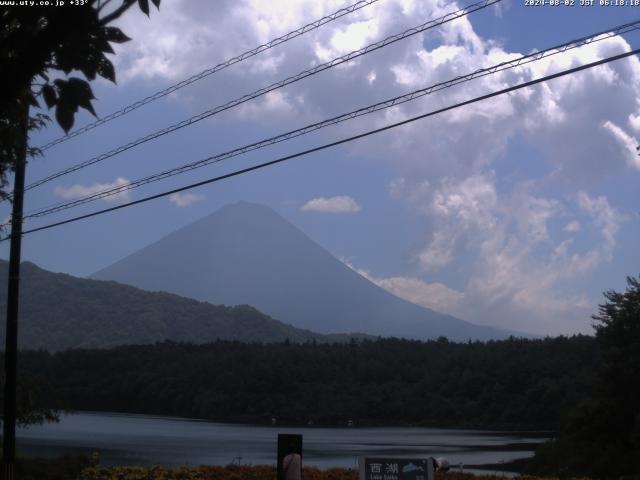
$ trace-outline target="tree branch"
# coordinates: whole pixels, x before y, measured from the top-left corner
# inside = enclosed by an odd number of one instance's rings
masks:
[[[98,12],[102,11],[112,0],[104,0],[97,9]]]
[[[119,7],[111,13],[99,20],[99,25],[104,26],[118,18],[132,6],[137,0],[124,0],[121,6]]]

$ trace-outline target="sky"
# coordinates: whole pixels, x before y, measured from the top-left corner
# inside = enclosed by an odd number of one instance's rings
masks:
[[[268,205],[357,272],[398,296],[469,321],[541,335],[588,333],[604,290],[625,288],[625,277],[640,273],[640,159],[635,148],[640,138],[640,59],[628,58],[483,101],[268,168],[108,214],[24,236],[23,258],[50,270],[84,277],[229,203],[245,200]],[[504,1],[358,58],[26,192],[25,212],[48,206],[222,152],[508,60],[639,19],[640,7],[586,5],[525,5],[525,1]],[[117,85],[99,79],[92,83],[97,114],[101,117],[192,75],[352,3],[348,0],[217,0],[166,0],[148,18],[138,10],[128,12],[117,24],[133,40],[116,48]],[[50,149],[27,165],[27,184],[292,75],[468,5],[447,0],[380,0],[354,13],[212,75],[132,113]],[[640,31],[563,52],[550,58],[467,82],[395,107],[90,204],[26,222],[25,228],[33,228],[177,187],[344,138],[533,79],[640,47]],[[31,145],[40,145],[64,133],[54,124],[31,137]],[[91,114],[80,112],[76,127],[92,121]],[[8,244],[2,243],[0,256],[8,258]],[[0,214],[6,219],[10,208],[4,202]]]

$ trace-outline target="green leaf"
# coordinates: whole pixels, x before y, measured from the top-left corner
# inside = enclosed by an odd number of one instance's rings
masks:
[[[107,41],[117,43],[122,43],[132,40],[124,34],[119,28],[115,27],[107,26],[109,27],[104,27],[104,37]]]
[[[68,126],[73,124],[73,116],[80,106],[96,116],[96,114],[90,101],[96,97],[94,97],[89,83],[82,79],[73,77],[66,81],[58,79],[54,82],[58,88],[59,94],[57,105],[56,116],[62,128],[68,131]],[[72,118],[70,124],[68,117],[70,114]]]
[[[104,34],[99,36],[94,40],[94,44],[97,49],[101,52],[112,53],[110,54],[115,54],[115,52],[111,46],[107,38],[106,39]]]
[[[115,69],[111,61],[104,57],[100,61],[98,65],[97,73],[104,78],[116,83]]]
[[[95,116],[97,116],[91,103],[91,100],[95,98],[93,95],[90,85],[85,81],[78,78],[71,78],[68,82],[68,92],[75,103],[75,107],[77,111],[77,106],[84,108]]]
[[[42,93],[44,100],[46,104],[49,109],[53,107],[57,102],[57,95],[55,90],[52,85],[47,84],[42,87]]]
[[[149,16],[149,7],[148,0],[138,0],[138,4],[141,10],[148,16]]]
[[[57,68],[61,69],[65,74],[69,74],[74,68],[74,59],[70,48],[59,48],[54,51],[55,59],[55,63],[57,64]]]
[[[74,123],[74,112],[68,105],[59,103],[56,109],[56,119],[65,132],[67,134],[72,127]]]
[[[97,68],[97,63],[93,57],[88,57],[81,59],[81,62],[77,65],[77,69],[78,69],[85,75],[88,80],[94,80],[96,76]]]

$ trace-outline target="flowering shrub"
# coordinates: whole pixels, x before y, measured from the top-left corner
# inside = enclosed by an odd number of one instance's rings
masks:
[[[232,466],[171,467],[139,467],[135,466],[123,467],[102,467],[96,466],[85,469],[77,480],[276,480],[276,470],[274,466],[261,465],[257,466]],[[358,480],[358,472],[352,469],[334,468],[323,470],[313,467],[303,467],[303,480]],[[469,473],[450,472],[446,473],[436,473],[436,480],[504,480],[505,477],[492,475],[478,476]],[[519,480],[557,480],[557,479],[523,476]]]

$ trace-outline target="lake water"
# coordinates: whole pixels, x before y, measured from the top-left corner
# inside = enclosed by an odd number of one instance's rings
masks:
[[[160,417],[141,415],[94,413],[78,413],[62,416],[60,423],[19,429],[17,435],[18,448],[24,453],[39,456],[56,456],[64,454],[87,454],[98,450],[102,465],[225,465],[233,462],[245,464],[275,464],[277,433],[298,433],[303,435],[304,464],[322,467],[356,467],[357,456],[405,456],[412,457],[445,456],[452,466],[474,466],[505,463],[515,459],[531,456],[537,444],[545,440],[544,436],[531,433],[497,432],[451,429],[392,427],[376,428],[290,428],[226,424],[180,418]]]

